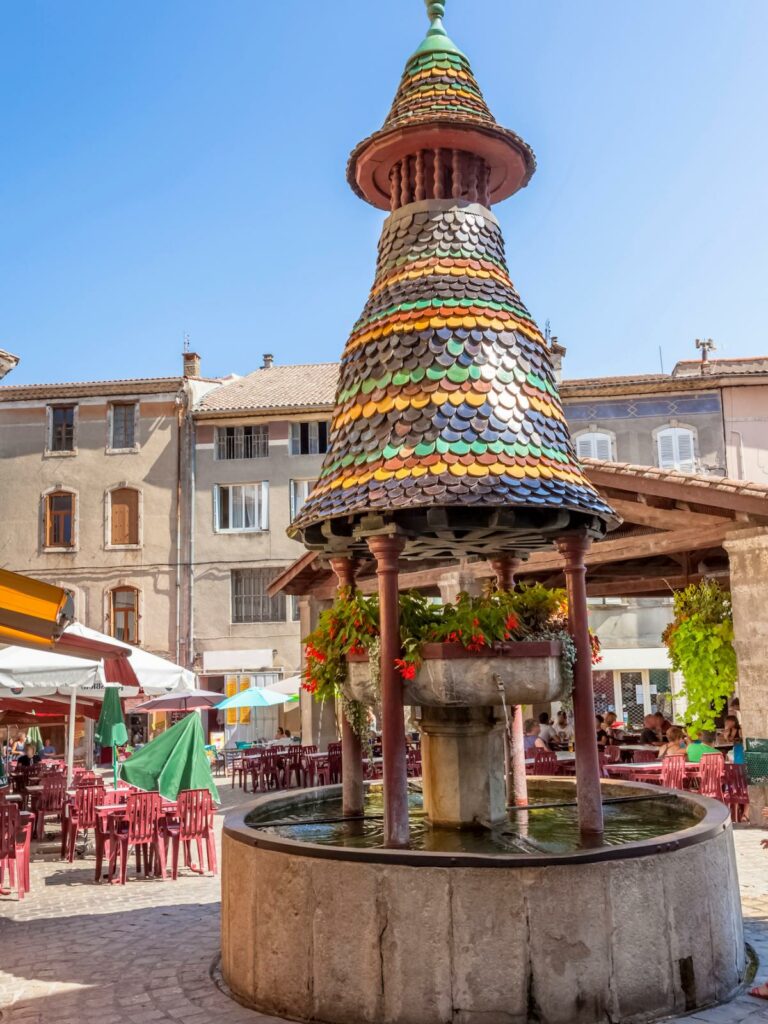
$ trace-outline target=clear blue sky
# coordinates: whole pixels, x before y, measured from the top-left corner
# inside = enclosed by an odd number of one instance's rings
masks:
[[[354,143],[381,125],[405,62],[427,27],[422,0],[225,0],[66,0],[28,0],[3,6],[0,39],[0,345],[23,357],[8,383],[161,375],[178,373],[183,335],[188,332],[208,374],[247,373],[271,350],[279,363],[336,359],[370,287],[382,214],[355,198],[344,181],[345,160]],[[665,367],[694,354],[694,338],[712,335],[721,357],[768,353],[765,318],[768,253],[767,0],[545,0],[448,0],[446,27],[466,52],[497,120],[522,134],[538,155],[539,169],[528,188],[497,208],[506,236],[510,272],[528,306],[567,346],[566,376],[655,371],[663,348]]]

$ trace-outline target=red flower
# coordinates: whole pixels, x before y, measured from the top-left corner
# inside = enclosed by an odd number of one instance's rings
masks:
[[[507,618],[505,622],[505,627],[508,632],[511,632],[515,630],[519,627],[519,621],[515,614],[510,614]]]
[[[472,635],[470,642],[466,644],[467,651],[478,652],[486,645],[486,641],[483,635],[478,633]]]
[[[394,663],[403,680],[411,680],[415,678],[416,672],[416,666],[412,663],[410,663],[403,659],[396,659]]]

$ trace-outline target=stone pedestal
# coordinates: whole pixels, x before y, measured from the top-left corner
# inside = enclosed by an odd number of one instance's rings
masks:
[[[421,720],[424,805],[428,821],[434,825],[449,827],[466,827],[498,824],[506,819],[502,712],[499,708],[485,707],[461,708],[423,707]]]
[[[768,738],[768,677],[765,670],[768,665],[768,528],[741,531],[724,543],[729,558],[734,630],[734,642],[738,663],[737,692],[740,704],[743,737]],[[768,806],[768,785],[751,785],[750,790],[750,819],[753,824],[760,824],[762,807]]]

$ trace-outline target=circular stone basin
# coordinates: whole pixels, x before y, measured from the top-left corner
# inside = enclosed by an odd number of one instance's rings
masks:
[[[740,907],[729,814],[725,805],[693,795],[639,784],[604,781],[606,831],[601,840],[584,844],[578,835],[574,784],[566,779],[528,779],[532,810],[513,813],[508,823],[490,832],[433,829],[424,821],[418,793],[412,796],[410,851],[381,848],[381,797],[374,789],[368,794],[365,820],[340,822],[340,786],[259,797],[248,816],[230,815],[225,822],[223,846],[222,970],[235,998],[268,1014],[331,1024],[601,1024],[607,1021],[646,1021],[724,1001],[738,986],[746,970]]]

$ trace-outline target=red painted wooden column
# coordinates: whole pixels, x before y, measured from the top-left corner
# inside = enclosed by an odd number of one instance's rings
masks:
[[[527,780],[525,762],[523,706],[515,703],[511,708],[511,724],[509,746],[509,759],[511,767],[507,781],[507,803],[522,806],[528,806]],[[489,561],[496,575],[497,583],[500,590],[511,590],[514,585],[514,573],[521,563],[520,559],[506,555]]]
[[[380,611],[382,735],[384,805],[384,846],[392,848],[403,848],[409,846],[408,797],[408,785],[402,680],[394,662],[400,657],[398,561],[405,542],[397,536],[381,536],[368,538],[368,547],[376,560]]]
[[[580,828],[583,833],[599,834],[603,832],[603,813],[600,782],[600,770],[596,737],[594,694],[592,678],[592,652],[589,638],[585,556],[592,541],[584,534],[566,536],[558,539],[556,545],[565,560],[564,568],[569,608],[569,628],[576,646],[573,695],[577,796]]]
[[[342,709],[341,720],[342,764],[342,783],[343,815],[362,815],[364,807],[364,796],[362,750],[361,738],[354,731]],[[347,557],[329,559],[330,565],[337,578],[339,593],[345,588],[354,589],[357,564],[354,559]]]

